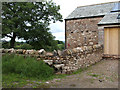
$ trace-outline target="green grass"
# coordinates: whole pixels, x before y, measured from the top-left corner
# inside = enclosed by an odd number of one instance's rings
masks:
[[[2,59],[2,73],[5,74],[13,73],[16,74],[20,74],[22,76],[31,77],[35,77],[42,80],[43,79],[45,79],[53,75],[54,73],[54,69],[45,64],[41,59],[41,61],[37,61],[36,58],[26,57],[28,58],[22,57],[24,56],[9,55],[4,55]]]
[[[93,84],[95,79],[92,78],[90,81],[91,84]]]
[[[78,74],[88,69],[89,68],[84,67],[86,68],[81,68],[76,71],[75,71],[71,74]]]
[[[36,78],[32,78],[31,76],[31,78],[19,75],[19,74],[10,73],[9,75],[5,74],[3,74],[3,80],[2,84],[3,86],[1,87],[6,88],[20,88],[25,86],[33,88],[37,87],[35,88],[42,87],[40,88],[48,87],[49,89],[49,85],[46,84],[44,80],[40,80]],[[32,86],[30,86],[31,83]]]
[[[12,73],[7,74],[9,75],[5,74],[4,73],[2,78],[3,80],[2,84],[4,88],[7,87],[7,88],[16,87],[21,87],[27,84],[28,83],[24,81],[27,80],[27,77],[24,76],[23,78],[21,75]],[[18,85],[18,83],[19,83],[19,84]]]
[[[3,56],[2,61],[2,82],[3,88],[18,88],[28,86],[26,87],[37,88],[49,88],[50,86],[50,85],[45,83],[46,81],[59,78],[60,79],[64,78],[70,75],[64,74],[62,74],[58,75],[54,74],[54,72],[53,68],[52,68],[47,65],[41,60],[42,61],[37,61],[36,58],[27,57],[19,56],[12,54],[14,55],[9,55],[7,54]],[[78,74],[87,69],[88,68],[83,68],[81,69],[80,69],[72,73],[73,74]]]
[[[88,75],[92,76],[93,77],[98,77],[100,75],[89,73]]]
[[[46,81],[51,80],[55,78],[63,78],[68,75],[63,74],[65,75],[55,75],[54,73],[54,69],[45,64],[41,59],[41,61],[37,61],[36,58],[34,58],[19,56],[13,54],[11,55],[6,54],[6,55],[3,56],[2,61],[2,84],[4,88],[8,88],[23,87],[28,85],[29,86],[28,84],[32,84],[33,85],[32,88],[45,87],[49,87],[49,85],[46,86]],[[41,82],[43,83],[38,83]],[[33,82],[34,81],[36,82]]]
[[[49,88],[50,86],[50,85],[45,83],[46,81],[51,80],[55,78],[66,78],[64,77],[69,76],[64,74],[65,75],[61,74],[63,75],[55,75],[55,74],[52,76],[43,80],[44,79],[41,80],[35,77],[30,77],[22,76],[18,74],[12,73],[8,73],[10,74],[3,74],[2,79],[4,80],[2,82],[3,88],[20,88],[26,86],[33,88]],[[29,84],[32,84],[32,86],[27,85]]]

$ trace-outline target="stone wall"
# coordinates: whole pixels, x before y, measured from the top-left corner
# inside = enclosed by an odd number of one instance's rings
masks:
[[[102,58],[103,49],[101,45],[94,45],[92,46],[84,46],[71,49],[66,49],[62,51],[58,50],[59,51],[54,50],[53,52],[47,52],[43,49],[37,51],[35,50],[29,50],[15,49],[17,50],[13,49],[2,49],[2,53],[9,53],[9,54],[13,53],[17,55],[22,55],[26,56],[37,57],[38,62],[39,60],[43,60],[45,63],[54,68],[56,72],[54,73],[61,74],[70,74],[72,72],[84,67],[87,67],[101,60]]]
[[[70,20],[66,20],[66,48],[70,49],[72,48],[81,47],[79,46],[83,46],[87,45],[86,46],[98,44],[99,41],[101,45],[102,43],[103,45],[103,29],[99,29],[98,31],[98,24],[97,26],[98,22],[104,17],[93,17],[95,18],[90,18],[78,19]]]

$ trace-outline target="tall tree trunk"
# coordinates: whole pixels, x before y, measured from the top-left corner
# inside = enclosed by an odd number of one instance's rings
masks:
[[[14,48],[16,35],[17,34],[13,33],[13,37],[11,39],[10,44],[10,48]]]

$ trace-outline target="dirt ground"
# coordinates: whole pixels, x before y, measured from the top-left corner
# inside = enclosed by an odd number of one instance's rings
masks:
[[[50,81],[51,87],[52,88],[118,88],[118,60],[103,60],[94,65],[90,67],[86,70],[82,72],[79,74],[72,75],[68,76],[65,78],[61,79],[57,79]]]

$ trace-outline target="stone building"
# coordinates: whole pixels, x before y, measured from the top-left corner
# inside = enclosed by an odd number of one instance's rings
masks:
[[[109,57],[120,58],[120,3],[116,3],[118,4],[115,4],[115,6],[112,10],[111,12],[104,16],[102,20],[98,23],[99,28],[103,28],[104,30],[104,57]]]
[[[87,45],[101,44],[103,44],[104,40],[104,29],[102,28],[98,28],[98,24],[108,13],[112,12],[112,10],[118,2],[109,2],[111,3],[106,3],[93,5],[83,6],[77,7],[65,20],[65,47],[69,49],[72,48],[74,48]]]

